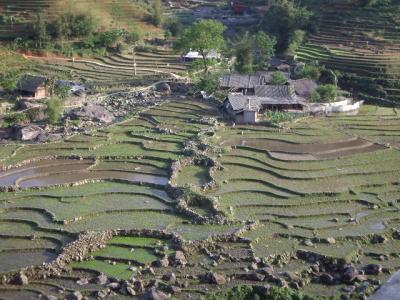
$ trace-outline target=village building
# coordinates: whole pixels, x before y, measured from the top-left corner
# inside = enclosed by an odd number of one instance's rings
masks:
[[[273,80],[273,72],[269,71],[259,71],[252,75],[234,74],[228,74],[223,76],[220,80],[219,85],[221,89],[228,90],[232,92],[241,92],[246,95],[255,95],[255,87],[270,84],[272,84]],[[283,73],[285,77],[289,80],[289,73]]]
[[[190,62],[198,60],[203,59],[203,57],[200,53],[199,51],[190,50],[186,55],[182,57],[184,62]],[[221,55],[217,50],[213,49],[206,54],[206,59],[211,60],[215,60],[219,61],[221,59]]]
[[[20,80],[17,86],[17,90],[20,94],[22,97],[34,99],[39,100],[47,97],[48,93],[48,88],[46,84],[46,78],[44,77],[29,75],[24,75]]]
[[[248,94],[254,94],[255,86],[260,85],[265,85],[266,81],[263,74],[248,75],[236,74],[228,74],[223,76],[220,80],[219,84],[220,88],[234,92],[240,92],[245,95]]]
[[[268,110],[297,111],[303,111],[306,105],[306,100],[298,96],[295,92],[294,86],[290,85],[259,85],[254,87],[255,93],[254,95],[246,95],[239,93],[230,93],[224,101],[223,106],[227,113],[234,119],[236,123],[244,123],[253,124],[259,122],[259,115]]]

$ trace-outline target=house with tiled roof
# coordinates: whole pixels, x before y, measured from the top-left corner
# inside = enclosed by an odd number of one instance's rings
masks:
[[[17,85],[17,90],[22,97],[30,98],[35,99],[42,99],[47,97],[48,91],[46,83],[47,78],[43,77],[30,75],[23,75]]]
[[[255,93],[254,95],[246,95],[239,93],[230,93],[225,100],[223,106],[227,113],[234,119],[236,123],[257,123],[259,113],[268,110],[295,110],[299,111],[303,110],[306,105],[306,101],[295,93],[294,85],[259,85],[254,87]]]

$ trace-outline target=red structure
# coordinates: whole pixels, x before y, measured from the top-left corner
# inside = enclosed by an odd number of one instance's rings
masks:
[[[246,9],[246,5],[244,4],[240,1],[232,1],[234,2],[230,2],[232,3],[232,7],[236,15],[237,14],[244,14],[244,13]]]

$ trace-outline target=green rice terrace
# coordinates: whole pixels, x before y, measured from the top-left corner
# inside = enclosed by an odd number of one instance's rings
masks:
[[[399,6],[395,5],[387,7],[358,7],[352,4],[337,3],[328,5],[322,9],[320,27],[317,33],[313,34],[308,38],[308,42],[300,47],[297,52],[298,59],[306,62],[315,61],[328,67],[349,74],[355,74],[358,79],[368,80],[382,87],[381,94],[377,97],[398,101],[400,97],[399,75],[400,65],[400,40],[399,29],[400,23],[398,18],[399,12]]]
[[[281,128],[244,125],[231,126],[213,102],[188,100],[167,100],[125,121],[85,134],[72,136],[64,141],[44,144],[5,144],[0,146],[0,185],[3,191],[0,195],[0,272],[4,275],[0,290],[1,299],[30,299],[42,296],[71,299],[116,297],[123,298],[170,294],[179,299],[202,297],[239,285],[276,285],[300,290],[306,295],[333,297],[341,294],[354,295],[370,294],[400,268],[400,110],[366,105],[357,115],[297,119]]]

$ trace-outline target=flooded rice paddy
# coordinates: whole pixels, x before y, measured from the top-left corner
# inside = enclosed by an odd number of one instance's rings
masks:
[[[171,101],[148,111],[146,117],[134,118],[87,135],[48,145],[26,145],[21,149],[13,146],[13,156],[5,148],[1,160],[0,186],[19,188],[0,193],[0,273],[31,265],[37,265],[54,260],[63,248],[85,231],[130,230],[147,229],[175,233],[185,241],[202,241],[211,239],[220,246],[209,249],[225,257],[236,257],[230,260],[214,262],[209,256],[195,251],[186,256],[192,267],[177,276],[188,281],[188,288],[182,290],[182,295],[203,295],[215,290],[215,285],[199,283],[198,277],[208,269],[233,277],[232,281],[220,287],[224,288],[237,284],[256,284],[244,271],[256,256],[274,266],[276,277],[288,270],[297,274],[311,274],[311,263],[298,254],[305,252],[331,261],[352,262],[358,269],[373,263],[393,271],[400,268],[400,235],[395,234],[400,228],[400,163],[399,136],[393,135],[393,130],[400,127],[400,118],[392,109],[365,106],[358,115],[305,119],[289,125],[290,131],[270,127],[238,125],[234,127],[225,122],[217,108],[211,104],[191,101]],[[61,278],[50,278],[33,283],[17,290],[12,286],[0,285],[0,295],[7,299],[60,294],[48,287],[50,283],[81,291],[88,296],[93,296],[92,289],[102,288],[90,282],[85,288],[75,284],[78,278],[103,272],[124,280],[135,274],[133,265],[148,264],[159,258],[162,243],[154,245],[154,240],[143,241],[134,236],[114,240],[102,251],[94,252],[93,259],[71,263],[71,273]],[[177,187],[186,187],[186,197],[199,197],[189,207],[191,215],[184,214],[176,196],[168,186],[173,162],[194,154],[185,150],[189,142],[208,144],[195,155],[212,159],[216,167],[187,166],[178,171]],[[343,292],[341,285],[325,285],[311,278],[302,289],[314,295],[323,293],[332,296]],[[210,217],[221,217],[228,221],[224,225],[195,223],[193,214]],[[159,279],[168,271],[176,271],[173,267],[154,268]],[[369,277],[369,284],[374,285],[373,280],[386,280],[387,273]],[[211,125],[203,118],[219,118],[219,125]],[[230,241],[230,237],[245,238],[246,242]],[[213,181],[211,188],[202,191],[201,186]],[[165,133],[161,128],[173,128],[173,132]],[[151,280],[145,274],[142,280]]]

